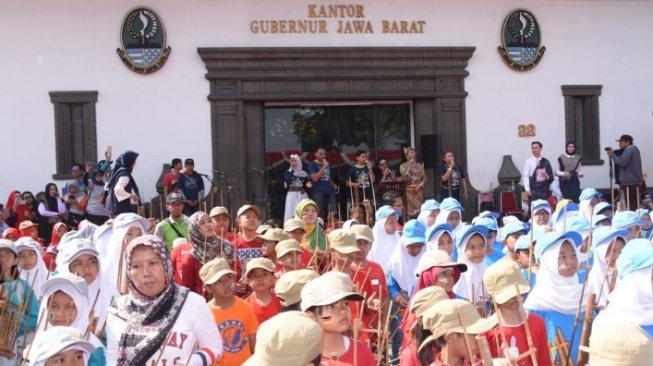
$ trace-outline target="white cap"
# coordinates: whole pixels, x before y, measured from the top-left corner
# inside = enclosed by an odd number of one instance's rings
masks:
[[[96,347],[89,342],[84,340],[79,332],[76,328],[64,326],[55,326],[44,331],[36,337],[32,347],[26,349],[25,354],[32,348],[33,348],[29,357],[30,364],[35,365],[44,365],[49,358],[60,352],[71,349],[77,349],[86,353],[86,359],[95,351]]]
[[[306,311],[312,307],[317,306],[323,306],[333,304],[345,298],[358,301],[364,300],[363,296],[357,293],[352,291],[352,281],[350,277],[344,273],[331,271],[333,272],[328,272],[317,278],[307,283],[301,291],[301,310]]]

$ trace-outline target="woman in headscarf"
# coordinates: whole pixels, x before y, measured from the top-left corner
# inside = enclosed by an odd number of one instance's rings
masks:
[[[12,227],[18,228],[20,223],[25,220],[25,211],[27,207],[23,199],[20,191],[15,190],[10,193],[8,198],[4,207],[4,213],[5,219],[8,225]]]
[[[559,167],[555,172],[555,174],[559,179],[559,185],[564,199],[569,199],[576,203],[579,203],[580,187],[580,183],[579,178],[583,178],[583,173],[580,172],[582,157],[576,152],[576,143],[568,140],[565,153],[561,154],[558,159]]]
[[[58,222],[53,227],[51,242],[47,247],[46,251],[43,256],[43,260],[50,271],[56,270],[56,258],[58,251],[58,246],[63,236],[68,232],[68,228],[64,222]]]
[[[96,225],[101,225],[109,219],[109,213],[102,202],[101,198],[104,192],[105,180],[105,174],[110,168],[110,162],[105,160],[101,160],[89,178],[89,181],[87,189],[88,200],[86,209],[87,215],[87,219]]]
[[[420,212],[417,218],[420,221],[425,225],[427,229],[433,226],[437,217],[440,212],[440,205],[437,201],[433,199],[426,200],[421,206]]]
[[[443,200],[440,204],[440,212],[437,216],[434,225],[447,224],[451,225],[452,228],[451,235],[454,242],[456,240],[456,236],[458,232],[462,226],[462,212],[463,208],[459,201],[452,197],[448,197]],[[456,252],[455,250],[452,256],[456,260]]]
[[[367,257],[368,260],[378,263],[384,270],[387,274],[388,268],[392,254],[397,246],[401,237],[397,229],[397,223],[402,211],[395,210],[390,206],[386,205],[379,208],[375,214],[376,221],[373,230],[373,235],[374,241],[371,249]]]
[[[29,283],[32,288],[39,289],[42,283],[46,281],[50,275],[49,271],[43,258],[43,249],[41,245],[33,239],[29,237],[25,237],[18,239],[15,243],[16,249],[18,256],[18,265],[20,269],[20,277],[28,283]]]
[[[106,206],[111,216],[114,217],[122,213],[129,212],[137,212],[137,207],[140,202],[140,194],[136,183],[132,176],[132,172],[135,165],[138,153],[128,150],[117,158],[114,169],[108,179],[107,185],[109,189]]]
[[[203,283],[199,275],[199,272],[203,264],[217,257],[224,257],[233,269],[235,251],[232,243],[222,239],[216,234],[214,222],[207,213],[199,211],[191,215],[188,220],[189,242],[192,248],[191,252],[182,252],[179,259],[178,268],[174,268],[174,279],[176,283],[183,286],[200,295],[204,294]]]
[[[130,292],[116,300],[109,310],[107,325],[108,351],[107,364],[112,365],[148,365],[158,363],[162,365],[171,365],[182,362],[192,366],[209,366],[222,356],[222,344],[220,334],[204,298],[175,283],[173,279],[173,270],[170,257],[165,243],[156,236],[146,235],[133,240],[125,250],[125,259]]]
[[[304,239],[301,243],[302,246],[312,251],[317,250],[321,252],[326,252],[327,248],[325,235],[322,228],[318,225],[317,218],[319,209],[315,201],[309,199],[305,199],[300,201],[295,210],[295,218],[300,219],[305,222],[306,228]]]
[[[290,168],[284,172],[284,188],[287,189],[286,201],[284,218],[284,222],[294,217],[296,207],[301,200],[308,198],[306,191],[306,188],[311,188],[312,186],[307,172],[302,169],[302,165],[301,158],[296,154],[292,154],[290,157]]]
[[[67,211],[65,203],[61,198],[56,184],[52,183],[48,183],[45,188],[45,195],[43,200],[38,204],[39,222],[39,237],[43,239],[46,245],[50,243],[52,233],[53,225],[63,221],[63,216],[65,216]]]
[[[418,211],[423,201],[423,187],[426,181],[426,176],[423,163],[418,163],[416,159],[416,150],[412,147],[408,147],[404,149],[406,161],[400,165],[399,170],[402,181],[406,183],[406,196],[407,200],[406,205],[406,211],[408,216],[414,215],[414,212]]]

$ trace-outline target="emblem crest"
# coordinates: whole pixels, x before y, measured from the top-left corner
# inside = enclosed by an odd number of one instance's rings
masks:
[[[517,9],[510,12],[504,21],[501,31],[502,45],[498,47],[498,50],[508,64],[508,65],[517,70],[522,71],[530,69],[536,66],[541,59],[546,49],[541,43],[541,32],[539,24],[532,13],[528,10],[524,9]]]
[[[144,74],[153,72],[161,68],[166,61],[171,51],[171,47],[166,47],[166,36],[163,22],[155,11],[146,7],[138,7],[129,11],[123,21],[121,27],[120,35],[121,41],[121,47],[116,50],[124,64],[133,71]]]

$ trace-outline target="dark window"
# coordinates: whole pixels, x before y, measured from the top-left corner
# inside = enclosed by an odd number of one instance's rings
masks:
[[[86,162],[97,163],[97,146],[95,105],[98,93],[97,91],[59,91],[49,93],[51,101],[54,105],[54,112],[56,151],[56,163],[57,171],[53,175],[53,179],[70,179],[70,167],[75,163],[85,164]]]
[[[583,158],[583,165],[600,165],[604,163],[601,159],[599,107],[599,97],[601,93],[602,85],[562,85],[562,91],[565,101],[566,140],[572,140],[576,142],[577,150]]]

